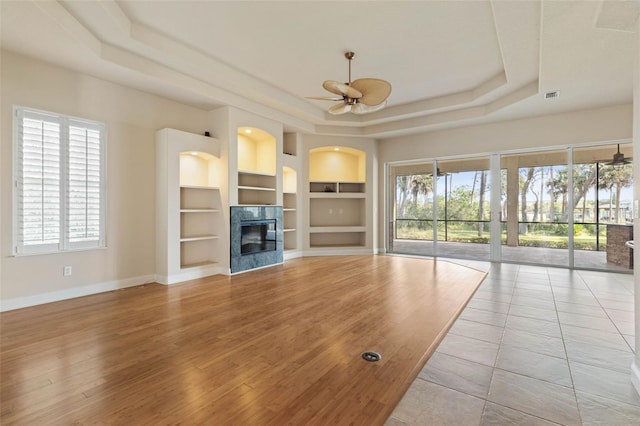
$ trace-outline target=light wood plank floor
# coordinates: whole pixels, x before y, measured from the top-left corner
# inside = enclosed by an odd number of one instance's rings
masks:
[[[388,256],[350,256],[295,259],[283,265],[229,277],[217,276],[168,287],[152,284],[9,312],[0,314],[0,424],[12,424],[329,424],[383,424],[480,283],[486,273],[444,261]],[[366,349],[382,353],[382,361],[370,364],[359,357]]]

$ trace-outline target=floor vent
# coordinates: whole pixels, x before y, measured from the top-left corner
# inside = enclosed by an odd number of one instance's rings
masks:
[[[362,358],[367,361],[372,362],[376,362],[380,360],[382,356],[378,353],[376,352],[369,351],[362,353]]]

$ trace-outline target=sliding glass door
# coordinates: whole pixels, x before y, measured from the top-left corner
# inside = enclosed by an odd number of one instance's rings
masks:
[[[388,168],[391,198],[389,211],[388,248],[390,252],[473,259],[609,270],[631,270],[632,253],[624,244],[632,236],[632,166],[629,160],[631,143],[619,145],[605,145],[465,158],[443,159],[408,165],[392,165]]]
[[[511,155],[503,155],[501,159],[501,167],[506,180],[506,187],[504,215],[502,219],[506,237],[502,243],[502,259],[506,261],[532,263],[557,266],[569,266],[569,240],[570,202],[567,191],[568,185],[568,150],[555,150]]]

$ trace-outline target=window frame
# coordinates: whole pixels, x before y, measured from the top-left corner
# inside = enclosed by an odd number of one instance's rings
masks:
[[[13,187],[13,208],[12,227],[13,234],[12,255],[17,256],[59,253],[103,249],[107,247],[106,236],[106,218],[107,188],[106,177],[107,129],[104,123],[93,120],[26,107],[13,105],[13,164],[12,171]],[[59,209],[59,237],[57,243],[25,244],[21,241],[20,234],[22,227],[19,215],[23,191],[20,187],[22,166],[20,158],[23,141],[21,134],[21,128],[24,118],[45,119],[59,124],[59,148],[60,152],[59,167],[60,180]],[[99,214],[99,229],[97,238],[86,241],[70,241],[69,205],[68,200],[70,173],[68,164],[69,160],[70,142],[69,130],[70,126],[81,127],[99,132]]]

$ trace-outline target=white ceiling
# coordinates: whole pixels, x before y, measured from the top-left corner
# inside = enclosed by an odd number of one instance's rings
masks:
[[[2,47],[102,78],[208,109],[230,104],[282,122],[288,130],[375,137],[380,138],[461,125],[539,115],[631,102],[634,43],[633,29],[640,12],[640,1],[379,1],[365,2],[297,1],[4,1],[0,1]],[[386,79],[394,86],[387,108],[371,114],[331,116],[325,112],[331,102],[307,100],[305,96],[327,96],[321,85],[325,79],[347,81],[347,62],[342,53],[355,50],[352,78],[372,77]],[[560,99],[544,101],[544,91],[561,90]]]

